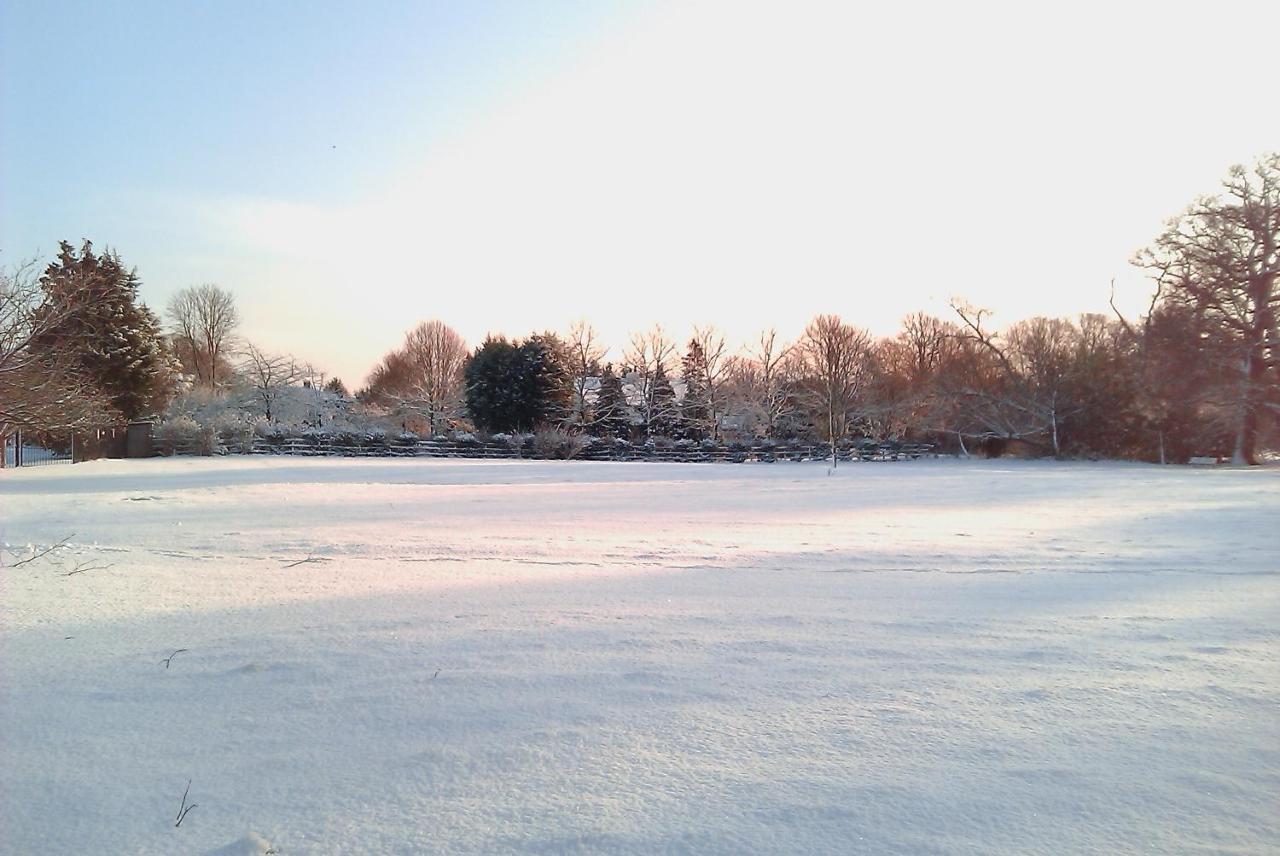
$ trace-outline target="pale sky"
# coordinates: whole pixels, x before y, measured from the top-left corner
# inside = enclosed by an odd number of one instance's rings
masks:
[[[113,246],[140,272],[144,300],[160,312],[177,288],[212,281],[237,295],[247,337],[270,349],[292,352],[354,385],[419,320],[439,317],[476,345],[489,330],[521,335],[590,318],[619,357],[630,332],[659,322],[680,338],[696,323],[716,323],[736,345],[772,325],[791,339],[816,312],[832,312],[882,335],[915,309],[946,315],[952,295],[995,310],[999,324],[1034,315],[1105,311],[1113,276],[1125,309],[1141,309],[1147,286],[1127,260],[1198,194],[1214,190],[1230,165],[1280,147],[1276,93],[1280,3],[931,4],[927,3],[262,3],[250,2],[22,3],[0,0],[0,264],[52,253],[60,238]]]

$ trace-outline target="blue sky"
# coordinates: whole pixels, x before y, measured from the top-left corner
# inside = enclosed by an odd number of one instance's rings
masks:
[[[214,281],[238,296],[246,337],[269,349],[290,351],[355,384],[415,321],[440,317],[474,344],[490,331],[521,335],[590,318],[619,357],[630,333],[660,321],[679,339],[697,323],[718,323],[736,345],[770,326],[792,339],[816,312],[833,312],[883,335],[915,309],[944,314],[953,295],[995,309],[1000,323],[1034,315],[1105,311],[1112,277],[1128,309],[1144,306],[1146,284],[1126,260],[1196,195],[1212,191],[1229,166],[1280,146],[1273,52],[1259,46],[1280,29],[1280,3],[1077,3],[1069,7],[1000,2],[898,4],[837,2],[466,3],[0,2],[0,263],[51,253],[61,238],[113,245],[140,273],[145,301],[160,311],[179,287]]]
[[[3,3],[3,123],[0,167],[4,185],[4,252],[18,256],[51,248],[60,237],[94,237],[136,252],[135,240],[152,241],[184,230],[150,205],[158,198],[227,196],[243,193],[305,201],[343,199],[410,162],[434,141],[528,79],[539,77],[626,9],[564,2],[529,3],[171,2]]]

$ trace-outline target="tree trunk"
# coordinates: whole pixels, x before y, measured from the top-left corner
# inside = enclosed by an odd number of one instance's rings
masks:
[[[828,410],[829,432],[829,436],[831,448],[832,464],[833,469],[837,468],[838,464],[836,441],[836,437],[834,431],[834,409],[830,405]]]
[[[1254,315],[1250,331],[1250,339],[1242,368],[1244,387],[1242,391],[1240,419],[1233,456],[1233,465],[1256,465],[1256,446],[1263,385],[1274,347],[1270,334],[1275,324],[1275,313],[1271,302],[1274,276],[1263,274],[1251,285],[1249,297],[1254,307]],[[1265,252],[1272,253],[1274,245],[1268,242]]]
[[[1231,462],[1236,465],[1256,465],[1256,442],[1258,422],[1257,398],[1261,388],[1265,367],[1264,361],[1256,357],[1252,350],[1246,355],[1243,369],[1244,385],[1240,399],[1239,423]]]

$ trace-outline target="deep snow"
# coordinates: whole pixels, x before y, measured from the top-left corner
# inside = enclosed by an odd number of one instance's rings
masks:
[[[796,852],[888,853],[1273,852],[1280,846],[1280,525],[1280,470],[1197,470],[1134,465],[926,461],[827,468],[816,464],[698,465],[229,458],[108,462],[0,473],[0,522],[7,566],[74,533],[68,548],[0,574],[0,851],[18,853]],[[195,807],[178,829],[173,822],[187,780]]]

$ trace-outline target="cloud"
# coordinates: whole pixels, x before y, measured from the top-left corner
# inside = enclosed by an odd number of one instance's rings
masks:
[[[791,5],[668,5],[565,61],[558,74],[516,86],[511,100],[423,149],[420,164],[395,170],[355,201],[319,205],[267,199],[223,200],[210,217],[229,242],[275,257],[273,288],[287,292],[305,285],[314,323],[356,323],[366,366],[419,318],[440,317],[474,340],[490,329],[520,334],[586,315],[618,346],[629,331],[659,320],[678,332],[697,321],[713,320],[743,339],[772,324],[793,335],[815,311],[834,311],[883,333],[914,308],[941,310],[952,293],[998,308],[1003,318],[1104,308],[1109,277],[1141,291],[1126,258],[1197,192],[1211,189],[1231,160],[1250,157],[1277,120],[1243,124],[1226,144],[1219,129],[1192,127],[1177,141],[1157,133],[1163,111],[1211,94],[1224,103],[1249,96],[1185,75],[1174,92],[1155,58],[1211,32],[1158,7],[1067,15],[1015,6],[859,7],[848,3]]]

